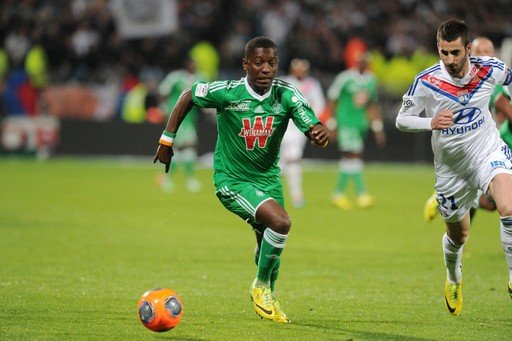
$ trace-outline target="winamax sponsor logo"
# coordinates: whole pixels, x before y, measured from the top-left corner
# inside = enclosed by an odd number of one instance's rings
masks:
[[[267,116],[264,121],[262,116],[256,116],[254,119],[254,123],[252,126],[251,123],[250,118],[243,118],[242,121],[243,126],[240,131],[239,135],[245,139],[246,149],[249,150],[253,150],[256,145],[260,148],[265,148],[267,144],[268,138],[273,134],[274,130],[273,126],[274,120],[274,116]]]

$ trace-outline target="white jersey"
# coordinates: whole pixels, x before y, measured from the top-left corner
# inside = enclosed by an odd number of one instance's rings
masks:
[[[469,57],[469,70],[462,79],[453,78],[446,70],[442,61],[418,74],[407,92],[403,97],[403,101],[396,120],[396,124],[399,129],[405,131],[420,131],[431,130],[431,119],[439,112],[445,109],[450,109],[453,113],[453,126],[446,129],[433,131],[431,140],[437,176],[452,174],[473,174],[482,164],[487,156],[503,144],[488,106],[491,95],[496,85],[500,84],[509,85],[512,80],[512,73],[501,60],[490,57]],[[425,112],[425,117],[420,117],[421,112]]]
[[[300,80],[293,76],[289,75],[280,78],[297,87],[309,103],[315,114],[318,117],[324,109],[325,105],[325,100],[320,82],[316,79],[312,77],[307,77],[301,80]],[[303,133],[297,129],[294,123],[290,120],[281,144],[281,158],[283,162],[285,162],[290,159],[295,160],[302,158],[303,152],[307,139]]]
[[[307,77],[301,80],[300,80],[293,76],[287,75],[280,78],[292,84],[299,89],[300,92],[302,93],[309,103],[314,112],[318,116],[324,110],[325,104],[325,100],[320,82],[316,79],[312,77]]]

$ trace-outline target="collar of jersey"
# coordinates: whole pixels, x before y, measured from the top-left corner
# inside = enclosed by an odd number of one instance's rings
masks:
[[[248,77],[243,77],[244,83],[247,90],[251,96],[261,101],[268,98],[270,96],[271,92],[270,90],[265,93],[266,94],[260,95],[253,90],[248,83],[247,78]]]
[[[445,75],[446,76],[453,81],[453,83],[459,86],[464,86],[468,84],[471,81],[472,77],[470,77],[470,74],[473,66],[469,59],[469,56],[467,57],[468,69],[465,75],[461,78],[456,78],[449,74],[443,62],[442,61],[440,62],[442,71]]]

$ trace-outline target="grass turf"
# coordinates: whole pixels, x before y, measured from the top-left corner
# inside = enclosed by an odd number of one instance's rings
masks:
[[[343,212],[331,206],[329,201],[336,177],[335,163],[306,168],[304,179],[307,205],[301,209],[288,208],[294,224],[284,252],[277,290],[292,324],[282,325],[260,320],[252,310],[248,290],[256,271],[253,261],[254,235],[244,222],[223,208],[214,195],[209,168],[198,171],[204,189],[198,194],[186,193],[181,172],[176,174],[176,189],[170,194],[164,193],[155,185],[154,178],[163,169],[150,161],[54,159],[47,162],[5,158],[0,160],[0,339],[144,339],[169,338],[187,340],[312,339],[321,340],[501,340],[510,338],[512,327],[512,303],[506,291],[506,266],[499,238],[497,213],[478,212],[464,255],[464,305],[461,317],[450,317],[443,303],[444,270],[441,251],[442,224],[439,217],[429,224],[422,221],[423,203],[432,192],[433,180],[432,166],[371,164],[367,166],[368,187],[377,199],[377,205],[372,209]],[[175,330],[157,334],[145,329],[138,321],[136,303],[144,291],[157,287],[167,287],[179,292],[184,302],[184,319]]]

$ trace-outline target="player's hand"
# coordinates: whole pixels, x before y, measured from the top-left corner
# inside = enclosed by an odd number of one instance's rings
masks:
[[[322,148],[327,146],[329,142],[329,131],[325,126],[320,123],[318,123],[314,125],[310,125],[308,132],[309,136],[310,139],[312,144],[318,147],[322,147]]]
[[[444,109],[438,113],[432,118],[431,125],[432,130],[436,130],[445,129],[451,127],[453,124],[453,115],[452,111],[448,109]]]
[[[379,132],[374,132],[374,135],[376,143],[379,148],[383,148],[386,144],[387,142],[386,135],[384,131],[377,131]]]
[[[170,166],[171,161],[174,154],[172,146],[168,146],[160,144],[159,143],[154,159],[154,163],[156,163],[157,159],[161,163],[165,164],[165,172],[168,173]]]

